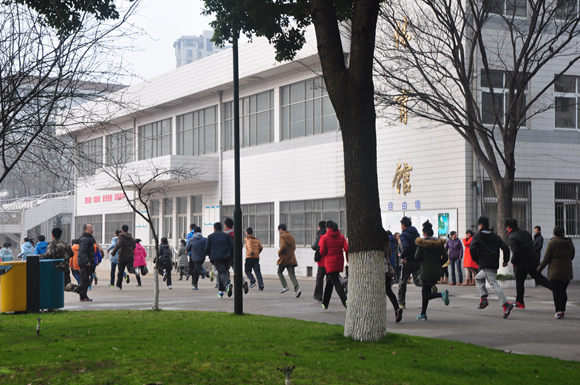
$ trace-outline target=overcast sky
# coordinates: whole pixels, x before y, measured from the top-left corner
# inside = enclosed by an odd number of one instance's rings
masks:
[[[129,20],[135,25],[145,31],[149,36],[145,35],[133,43],[142,49],[138,52],[129,52],[124,55],[127,64],[132,67],[134,72],[144,78],[149,79],[175,69],[175,56],[173,46],[174,41],[184,35],[201,35],[204,30],[210,30],[209,23],[214,19],[200,15],[203,4],[203,0],[141,0],[141,5],[137,13]],[[133,80],[131,84],[136,84],[140,80]]]

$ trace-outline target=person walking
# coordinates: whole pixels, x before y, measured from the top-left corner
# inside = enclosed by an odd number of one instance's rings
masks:
[[[93,235],[93,226],[90,224],[84,224],[84,231],[79,239],[78,259],[78,263],[80,270],[80,281],[78,293],[80,297],[80,301],[87,302],[93,301],[87,295],[87,290],[90,284],[90,274],[92,273],[91,264],[94,260],[96,245]]]
[[[325,267],[321,264],[322,256],[319,250],[320,238],[326,234],[327,230],[325,221],[320,221],[318,226],[318,230],[314,241],[311,247],[315,252],[314,255],[314,260],[317,265],[317,270],[314,293],[313,296],[314,300],[322,304],[322,300],[324,285],[324,277],[326,276],[326,272]]]
[[[249,226],[246,230],[246,236],[244,241],[246,248],[245,273],[250,281],[250,288],[256,287],[256,279],[260,291],[264,290],[264,286],[259,260],[263,247],[259,239],[253,235],[253,229]],[[252,269],[257,277],[255,279],[252,273]]]
[[[137,282],[137,287],[142,287],[141,276],[144,267],[146,267],[147,263],[146,261],[147,253],[145,249],[141,244],[141,239],[135,239],[134,260],[133,264],[136,278]]]
[[[463,263],[466,275],[465,285],[471,286],[475,286],[475,275],[477,274],[478,266],[473,260],[471,255],[470,248],[472,240],[474,234],[472,230],[466,230],[466,237],[462,240],[465,248],[464,253],[464,258]]]
[[[39,259],[62,259],[63,261],[55,265],[57,269],[63,272],[64,278],[64,291],[71,292],[78,292],[78,286],[73,284],[71,280],[69,262],[74,255],[74,253],[71,248],[67,243],[61,241],[60,239],[62,235],[62,229],[57,227],[52,229],[51,236],[52,234],[52,241],[47,245],[45,253],[39,255]]]
[[[508,318],[514,306],[514,302],[509,302],[496,278],[496,273],[499,268],[500,248],[503,253],[503,267],[507,267],[510,257],[510,248],[501,238],[501,237],[493,232],[489,225],[489,219],[481,216],[478,220],[479,231],[473,237],[470,248],[472,258],[478,265],[480,269],[475,278],[477,287],[480,293],[480,301],[477,309],[484,309],[489,305],[488,300],[488,292],[485,286],[486,281],[490,284],[491,288],[497,296],[504,310],[503,319]]]
[[[461,286],[463,281],[461,262],[463,258],[463,248],[461,240],[457,236],[457,231],[452,231],[449,235],[450,239],[448,239],[445,245],[448,255],[450,261],[451,273],[451,281],[450,286],[455,285]],[[456,281],[456,271],[458,276]]]
[[[163,276],[163,281],[166,282],[167,287],[168,291],[172,289],[172,280],[171,276],[172,268],[172,253],[166,237],[162,237],[161,242],[159,246],[159,254],[158,273]]]
[[[117,270],[119,259],[119,252],[111,254],[110,258],[111,269],[110,272],[110,282],[109,287],[115,287],[116,270]],[[113,237],[111,241],[111,245],[107,249],[107,255],[116,247],[121,230],[115,230],[115,237]],[[126,274],[127,273],[123,272],[125,280],[126,279]]]
[[[116,286],[118,290],[122,290],[122,283],[124,277],[128,285],[130,281],[129,274],[134,272],[133,264],[134,258],[135,241],[131,234],[128,232],[129,228],[126,224],[121,227],[121,232],[118,237],[118,241],[112,252],[114,254],[119,250],[119,261]],[[125,268],[127,269],[127,275],[124,274]]]
[[[383,227],[382,231],[383,233],[383,240],[384,259],[385,271],[385,286],[386,294],[390,301],[393,306],[395,313],[395,318],[396,324],[402,320],[403,309],[399,307],[398,301],[396,296],[392,290],[392,286],[395,273],[395,269],[392,262],[392,254],[397,253],[396,252],[396,248],[394,253],[393,253],[391,246],[393,244],[392,239],[394,239],[392,232],[390,235],[390,231],[385,231]]]
[[[205,248],[205,252],[210,258],[210,262],[215,266],[218,273],[218,297],[223,298],[224,292],[227,292],[227,296],[231,298],[233,291],[233,286],[231,283],[229,269],[234,253],[234,244],[231,236],[223,231],[222,223],[218,222],[214,222],[214,232],[207,237]]]
[[[320,252],[322,256],[322,262],[326,271],[326,283],[323,296],[322,308],[328,309],[331,296],[334,288],[337,292],[342,303],[345,308],[347,307],[347,298],[342,285],[339,279],[339,274],[343,271],[345,259],[344,254],[348,260],[348,244],[345,238],[340,232],[338,228],[338,224],[332,221],[326,221],[327,233],[320,239]]]
[[[422,227],[423,238],[416,238],[415,242],[417,247],[415,258],[420,264],[420,272],[419,277],[422,283],[422,306],[421,313],[417,318],[418,320],[427,321],[427,308],[430,300],[441,297],[446,307],[449,305],[449,291],[437,292],[432,292],[432,286],[436,284],[439,278],[442,265],[447,262],[448,258],[447,248],[445,246],[445,240],[433,237],[434,233],[432,224],[427,220]]]
[[[44,235],[39,235],[38,238],[38,242],[35,247],[34,252],[34,254],[39,255],[46,253],[48,242],[46,242],[46,239]]]
[[[535,226],[534,230],[533,243],[534,251],[535,249],[538,259],[541,259],[541,254],[543,247],[544,239],[541,233],[541,227],[539,226]]]
[[[394,283],[398,284],[400,282],[401,270],[401,264],[399,252],[399,232],[389,236],[390,243],[390,247],[392,255],[395,259],[394,274]]]
[[[34,254],[34,246],[32,245],[32,241],[28,238],[24,238],[23,244],[21,246],[21,252],[16,256],[22,261],[26,261],[26,257],[29,255]]]
[[[192,277],[192,283],[191,281],[192,290],[198,290],[198,283],[200,275],[203,278],[208,277],[212,283],[214,279],[214,274],[213,270],[207,273],[203,267],[203,263],[205,262],[206,254],[205,248],[207,239],[202,234],[201,228],[196,226],[194,230],[194,235],[187,242],[186,251],[190,254],[189,270]]]
[[[179,280],[182,282],[184,274],[186,277],[186,281],[189,279],[190,275],[188,271],[187,272],[188,264],[188,257],[186,249],[186,241],[182,239],[181,241],[180,239],[180,245],[178,251],[178,265],[180,277]]]
[[[289,288],[283,274],[284,270],[287,269],[288,275],[294,286],[295,298],[299,298],[301,294],[301,291],[297,280],[295,276],[295,269],[298,265],[295,255],[295,249],[296,249],[294,237],[288,232],[286,224],[280,224],[278,227],[278,231],[280,235],[280,248],[278,251],[279,258],[277,262],[278,268],[277,273],[283,288],[280,292],[281,294],[289,291]],[[328,283],[328,274],[327,276],[327,285]]]
[[[564,318],[567,300],[567,288],[570,282],[573,278],[573,268],[572,261],[575,256],[575,250],[573,242],[570,238],[565,237],[565,229],[561,226],[556,226],[553,231],[554,237],[549,240],[544,257],[537,269],[539,273],[548,265],[548,277],[552,284],[553,299],[556,311],[555,318],[560,319]]]
[[[0,261],[5,262],[12,261],[13,259],[13,253],[11,249],[10,248],[11,244],[9,243],[4,243],[2,248],[0,251]]]
[[[399,306],[404,309],[408,279],[412,276],[416,286],[422,286],[419,277],[420,263],[415,260],[416,246],[415,241],[419,236],[417,229],[412,225],[412,221],[407,217],[403,217],[400,222],[402,231],[400,235],[400,239],[402,247],[401,257],[400,257],[402,264],[402,276],[399,284],[398,297]]]

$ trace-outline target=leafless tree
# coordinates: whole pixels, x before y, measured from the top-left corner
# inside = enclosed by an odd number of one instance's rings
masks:
[[[403,108],[410,116],[425,119],[434,125],[451,126],[468,142],[491,180],[498,200],[498,229],[504,229],[503,221],[511,215],[515,173],[515,149],[519,130],[529,124],[532,118],[550,109],[560,107],[549,92],[580,59],[578,13],[576,2],[557,0],[520,1],[496,0],[469,0],[457,2],[445,0],[413,0],[408,2],[388,2],[383,4],[379,25],[380,29],[375,58],[377,101],[390,111]],[[529,88],[534,77],[547,69],[555,69],[553,78],[536,78],[533,90]]]

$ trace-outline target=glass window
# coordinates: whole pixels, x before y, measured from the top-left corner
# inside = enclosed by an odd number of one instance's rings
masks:
[[[555,183],[555,225],[564,227],[566,236],[580,236],[580,183]]]
[[[217,106],[213,106],[208,108],[196,111],[183,115],[177,117],[177,154],[184,155],[195,156],[214,153],[217,151]]]
[[[273,142],[274,140],[274,120],[273,122],[274,113],[273,90],[240,99],[240,147],[246,147]],[[233,102],[224,103],[225,131],[225,150],[232,150],[234,146],[233,107]]]
[[[556,0],[556,11],[555,16],[557,19],[571,21],[576,18],[578,13],[577,6],[577,0]]]
[[[93,236],[98,244],[102,244],[102,236],[103,232],[102,229],[103,220],[102,215],[89,215],[87,216],[79,216],[75,217],[75,232],[72,236],[77,239],[81,236],[84,231],[84,225],[89,224],[93,224]]]
[[[511,73],[498,71],[489,71],[489,74],[482,70],[481,73],[481,105],[482,123],[492,125],[500,124],[504,123],[506,114],[510,105],[508,98],[508,88],[513,85],[516,90],[520,89],[527,90],[528,86],[523,75],[518,74],[514,82]],[[518,101],[518,105],[514,113],[520,116],[520,124],[525,126],[526,112],[526,95],[524,94]],[[493,88],[493,94],[490,92]]]
[[[165,198],[164,200],[163,223],[164,227],[163,228],[163,235],[168,239],[173,239],[173,198]]]
[[[281,140],[285,140],[300,137],[309,136],[321,133],[336,131],[339,129],[339,123],[332,105],[324,87],[323,79],[321,77],[281,87],[280,91],[281,105],[280,118]]]
[[[486,3],[487,9],[489,13],[499,14],[509,16],[526,17],[527,13],[527,0],[487,0]]]
[[[121,230],[122,225],[126,225],[129,227],[129,231],[134,237],[134,228],[135,230],[134,219],[135,215],[132,211],[131,213],[109,214],[105,214],[105,243],[110,243],[111,239],[115,236],[115,230]]]
[[[297,246],[310,247],[315,238],[318,227],[318,223],[322,220],[326,221],[331,220],[337,223],[342,234],[346,237],[346,206],[344,197],[338,198],[282,202],[280,204],[280,223],[285,223],[290,233],[294,236]]]
[[[139,138],[139,160],[142,160],[171,154],[172,133],[171,126],[171,119],[167,119],[142,126],[139,126],[138,130]]]
[[[516,181],[514,184],[514,190],[512,200],[512,217],[517,219],[519,227],[528,231],[532,231],[531,220],[531,182]],[[496,227],[497,217],[497,198],[491,181],[485,179],[483,189],[484,215],[488,217],[490,222],[490,226]]]
[[[131,162],[133,161],[133,130],[127,130],[106,136],[106,159],[107,165],[119,165]]]
[[[241,205],[242,215],[242,228],[245,232],[246,227],[252,227],[254,231],[254,236],[259,239],[263,246],[273,246],[275,241],[274,218],[274,203],[261,203],[257,204]],[[222,222],[228,217],[233,218],[235,206],[223,206],[221,214],[222,218]]]
[[[103,139],[101,138],[94,139],[79,143],[78,148],[77,167],[79,176],[87,176],[94,175],[99,168],[101,167],[103,158],[103,146],[102,148]]]
[[[576,82],[577,84],[577,78],[572,76],[562,76],[558,77],[557,74],[554,85],[555,99],[555,128],[565,128],[574,129],[578,128],[578,101],[580,97],[577,91]]]

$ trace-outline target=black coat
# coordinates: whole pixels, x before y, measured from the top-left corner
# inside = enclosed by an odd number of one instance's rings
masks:
[[[508,245],[502,240],[500,236],[494,233],[489,229],[482,229],[474,235],[470,246],[470,250],[472,258],[478,265],[480,269],[491,269],[495,270],[499,269],[499,250],[503,250],[503,262],[508,264],[510,257],[510,250]]]
[[[207,238],[205,249],[206,255],[209,255],[210,259],[212,263],[217,260],[225,260],[233,257],[234,251],[234,247],[232,237],[228,234],[220,230],[216,230],[211,234]]]
[[[95,241],[94,237],[90,234],[84,232],[79,239],[78,264],[80,266],[90,266],[90,262],[95,260],[95,251],[94,249]]]
[[[171,270],[172,268],[172,253],[169,245],[163,243],[159,245],[159,259],[160,257],[159,265],[159,269],[164,269]]]
[[[513,228],[508,236],[508,243],[511,249],[512,255],[511,263],[513,264],[515,268],[536,268],[540,262],[535,250],[534,251],[532,235],[528,231],[518,228]]]
[[[415,256],[417,248],[415,241],[420,236],[417,230],[414,226],[411,226],[406,228],[401,232],[400,237],[402,248],[402,252],[400,258],[407,261],[407,263],[415,263]]]
[[[533,238],[533,246],[535,251],[538,258],[539,259],[541,259],[541,254],[543,247],[544,239],[540,232],[536,234],[534,234]]]

